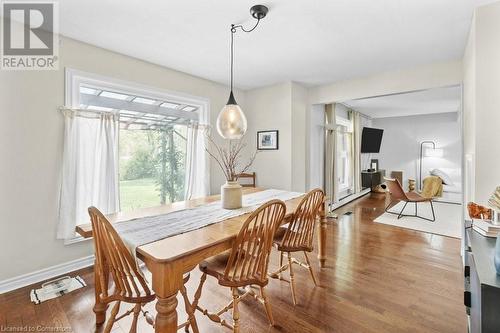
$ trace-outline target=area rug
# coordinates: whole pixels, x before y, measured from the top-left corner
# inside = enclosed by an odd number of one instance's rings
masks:
[[[385,213],[376,218],[374,222],[385,224],[408,229],[457,238],[461,238],[462,205],[445,203],[434,202],[434,209],[436,218],[435,222],[425,220],[414,217],[401,217],[398,221],[397,215]],[[419,215],[428,218],[432,218],[431,208],[429,203],[418,203],[418,211]],[[415,207],[413,203],[408,203],[404,211],[404,214],[412,215],[415,214]],[[404,202],[399,202],[388,211],[399,213],[404,206]]]

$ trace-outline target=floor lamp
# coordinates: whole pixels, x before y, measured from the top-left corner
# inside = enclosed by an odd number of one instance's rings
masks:
[[[423,153],[423,146],[426,144],[432,144],[432,148],[435,149],[436,147],[435,142],[431,141],[422,141],[420,144],[420,159],[419,178],[419,188],[421,192],[423,186],[422,175]]]

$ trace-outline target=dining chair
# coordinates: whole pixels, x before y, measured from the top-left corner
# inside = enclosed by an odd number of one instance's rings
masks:
[[[130,331],[132,333],[137,332],[138,315],[142,312],[147,322],[154,327],[154,317],[142,309],[144,305],[155,300],[156,296],[150,288],[136,261],[127,248],[119,235],[104,215],[96,207],[89,207],[88,211],[91,219],[96,261],[95,269],[99,278],[101,294],[97,296],[101,303],[107,304],[115,302],[103,333],[109,333],[115,322],[133,313],[133,319]],[[189,274],[185,274],[181,290],[189,320],[178,326],[178,329],[184,328],[188,333],[188,327],[192,327],[194,332],[198,332],[197,324],[189,302],[184,284],[189,280]],[[121,302],[134,304],[133,308],[118,316]],[[108,280],[111,276],[114,286],[108,290]]]
[[[325,198],[324,192],[320,189],[314,189],[304,196],[294,212],[290,221],[287,225],[282,226],[277,232],[274,239],[274,245],[280,253],[280,268],[269,276],[290,283],[293,304],[297,305],[295,281],[293,266],[295,264],[304,268],[308,269],[315,286],[317,286],[317,282],[308,257],[307,253],[313,251],[313,240],[315,225]],[[291,255],[296,252],[303,252],[306,262],[304,263]],[[288,269],[290,280],[283,278],[282,273]],[[284,256],[287,256],[287,262],[283,263]]]
[[[256,187],[256,173],[254,172],[250,173],[242,173],[237,175],[238,179],[250,179],[248,183],[242,182],[244,183],[240,183],[242,187]]]
[[[265,287],[268,283],[267,269],[272,245],[273,235],[285,216],[286,206],[281,200],[272,200],[262,205],[245,220],[230,250],[203,261],[199,266],[202,273],[199,285],[195,293],[191,309],[200,311],[211,320],[236,332],[240,332],[240,316],[238,304],[244,298],[251,296],[263,304],[266,314],[271,325],[274,325],[271,307],[265,292]],[[198,304],[207,275],[214,277],[220,286],[230,288],[232,295],[232,300],[221,310],[212,313]],[[232,309],[232,324],[228,323],[221,315]],[[253,286],[259,289],[258,293],[254,290]]]
[[[391,198],[391,202],[387,206],[384,211],[391,214],[397,215],[397,219],[400,219],[402,217],[414,217],[426,220],[431,222],[435,222],[435,215],[432,198],[424,197],[417,193],[412,191],[410,192],[405,192],[402,187],[401,183],[396,179],[384,178],[386,184]],[[432,219],[428,218],[418,215],[418,203],[429,202],[430,204],[432,215]],[[403,214],[403,213],[408,203],[415,203],[415,215]],[[400,201],[406,202],[400,212],[393,212],[389,210],[391,208]]]

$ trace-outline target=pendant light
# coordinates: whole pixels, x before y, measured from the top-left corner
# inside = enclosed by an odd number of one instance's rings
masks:
[[[230,62],[230,93],[228,101],[219,114],[216,122],[218,134],[226,139],[240,139],[245,133],[247,129],[247,120],[241,108],[237,103],[234,97],[233,90],[233,75],[234,41],[234,35],[238,29],[248,33],[254,30],[258,25],[261,19],[265,17],[268,12],[268,7],[261,5],[255,5],[250,10],[251,14],[257,21],[254,27],[248,30],[244,29],[243,25],[231,25]]]

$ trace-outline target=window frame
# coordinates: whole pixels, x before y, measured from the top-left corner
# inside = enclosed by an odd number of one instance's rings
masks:
[[[198,123],[204,125],[209,124],[210,116],[210,102],[208,98],[195,96],[179,92],[160,89],[134,82],[114,78],[70,68],[65,67],[65,87],[64,106],[70,108],[80,108],[80,87],[82,85],[123,94],[131,94],[142,97],[188,105],[198,107],[196,111],[191,112],[198,112]],[[81,242],[89,239],[76,234],[74,238],[64,240],[64,245],[69,245]]]
[[[117,79],[83,71],[70,68],[65,68],[65,106],[72,108],[78,108],[80,105],[80,94],[79,89],[80,85],[84,85],[94,87],[105,90],[109,90],[119,93],[137,95],[141,97],[174,102],[181,104],[192,105],[198,107],[199,121],[200,124],[208,124],[210,117],[210,103],[208,98],[195,96],[175,91],[161,90],[157,88],[133,82]]]
[[[338,196],[343,197],[348,196],[350,191],[352,191],[353,183],[353,178],[354,176],[352,171],[353,161],[353,151],[348,146],[353,142],[344,142],[347,146],[345,150],[342,150],[342,153],[348,156],[340,156],[340,152],[337,144],[337,158],[340,158],[343,164],[343,171],[349,175],[351,179],[346,179],[346,183],[340,183],[340,179],[338,182],[339,187],[338,190]],[[340,139],[339,138],[339,134],[343,135],[341,136],[351,135],[350,141],[354,140],[353,139],[353,124],[352,120],[337,116],[335,120],[337,125],[346,128],[342,131],[336,130],[336,140]],[[346,140],[345,136],[342,140]],[[348,154],[350,151],[350,155]]]

